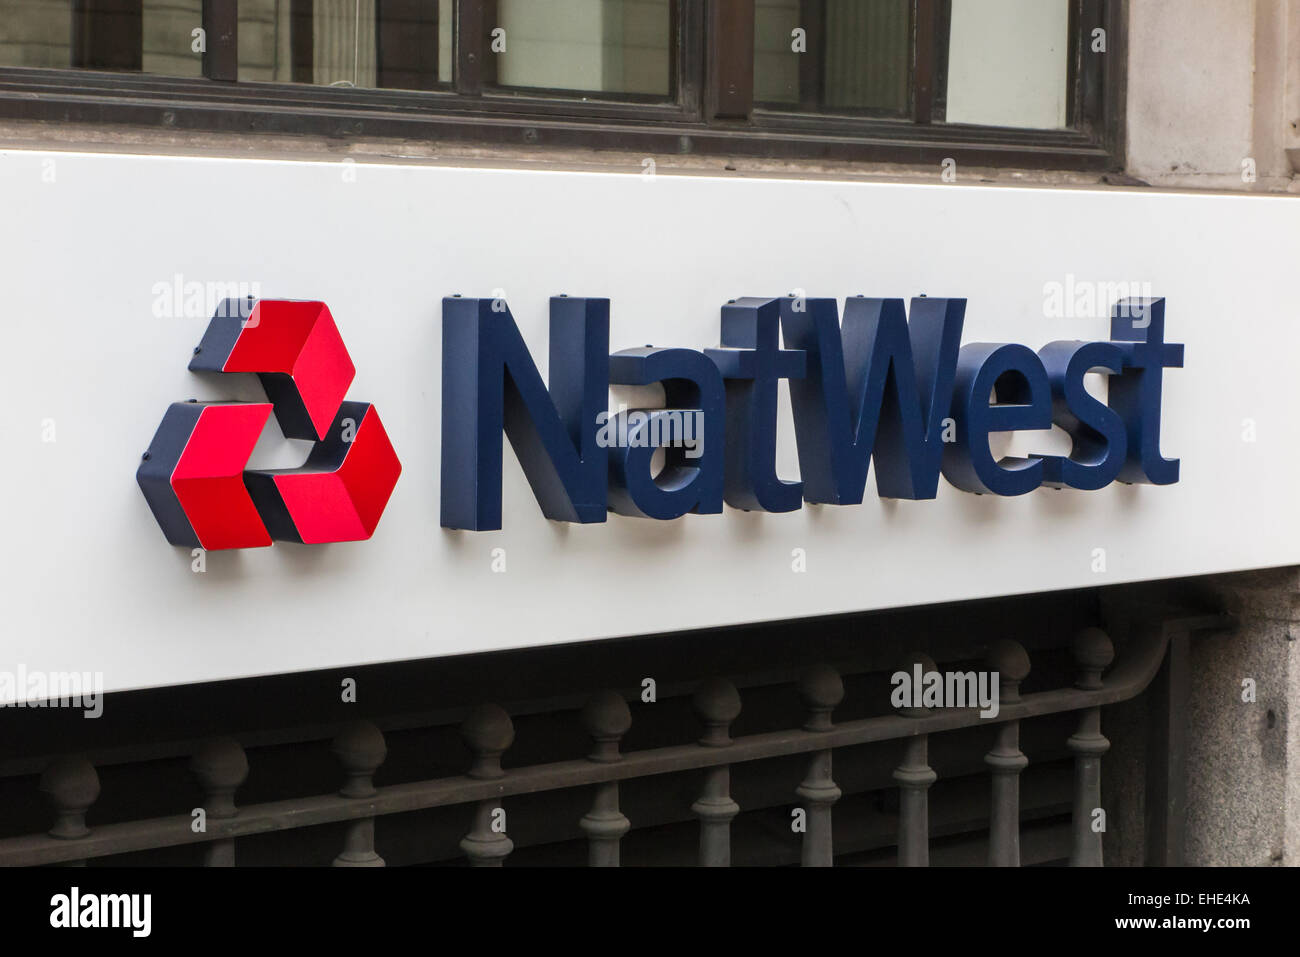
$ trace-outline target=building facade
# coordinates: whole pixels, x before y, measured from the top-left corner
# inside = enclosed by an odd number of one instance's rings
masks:
[[[1300,1],[1280,0],[0,0],[0,192],[7,202],[15,393],[8,500],[23,503],[5,559],[14,627],[3,647],[0,862],[250,864],[1291,864],[1300,858],[1300,538],[1300,511],[1284,487],[1297,462],[1294,277],[1300,241]],[[998,701],[896,699],[897,675],[968,675]]]

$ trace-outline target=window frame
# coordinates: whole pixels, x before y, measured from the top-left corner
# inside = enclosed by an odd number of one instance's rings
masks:
[[[0,67],[0,119],[64,121],[212,133],[265,133],[451,141],[505,147],[593,148],[644,153],[932,165],[950,158],[967,165],[1040,169],[1111,170],[1122,168],[1126,0],[1071,0],[1067,116],[1072,128],[1058,131],[944,124],[942,90],[947,48],[938,41],[952,0],[913,0],[913,69],[909,116],[899,117],[784,111],[753,103],[753,44],[725,44],[721,38],[753,30],[754,0],[676,0],[669,100],[655,103],[563,91],[494,90],[483,75],[496,0],[454,0],[452,85],[433,90],[361,89],[264,82],[235,83],[235,38],[229,34],[234,0],[202,0],[209,41],[201,79],[94,70]],[[1095,25],[1106,29],[1106,54],[1090,53],[1090,34]]]

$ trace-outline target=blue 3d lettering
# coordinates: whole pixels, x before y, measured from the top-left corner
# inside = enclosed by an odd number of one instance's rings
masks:
[[[960,343],[967,301],[960,298],[848,299],[841,316],[836,300],[820,298],[737,298],[722,307],[718,348],[646,347],[609,353],[609,299],[551,298],[548,390],[504,300],[451,298],[443,302],[442,525],[453,529],[490,530],[501,528],[504,437],[508,438],[545,517],[565,522],[602,523],[608,513],[663,520],[733,508],[785,513],[809,504],[860,504],[871,469],[881,498],[935,499],[940,474],[956,489],[979,494],[1019,496],[1043,486],[1097,491],[1114,481],[1160,485],[1178,482],[1179,462],[1160,453],[1163,370],[1183,365],[1183,346],[1165,342],[1164,299],[1122,299],[1113,310],[1110,341],[1053,341],[1036,351],[1016,343]],[[1054,424],[1070,437],[1070,453],[994,457],[989,439],[997,433],[1050,429]],[[791,396],[800,479],[781,478],[776,469],[777,402],[780,380],[786,380]],[[663,386],[663,408],[609,411],[609,385]],[[1106,402],[1084,387],[1089,372],[1109,377]]]

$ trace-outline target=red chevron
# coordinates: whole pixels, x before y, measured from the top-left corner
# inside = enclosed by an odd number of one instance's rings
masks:
[[[230,373],[256,373],[263,376],[277,374],[287,376],[297,392],[314,428],[314,438],[323,439],[355,376],[355,369],[329,310],[323,302],[276,300],[258,300],[223,365],[222,371]]]
[[[372,406],[357,425],[354,440],[348,445],[343,462],[333,471],[303,472],[275,475],[274,482],[301,541],[308,544],[368,539],[372,535],[402,468],[382,423]]]
[[[243,471],[272,410],[269,402],[237,405],[211,405],[203,408],[170,478],[170,484],[202,547],[208,550],[270,546],[271,538],[244,484]]]

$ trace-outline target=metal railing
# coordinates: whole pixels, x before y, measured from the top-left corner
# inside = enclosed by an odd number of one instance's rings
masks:
[[[837,723],[832,714],[845,696],[840,673],[823,664],[806,671],[798,685],[806,715],[801,727],[732,738],[730,729],[743,707],[736,685],[720,677],[702,682],[691,701],[703,729],[698,741],[624,753],[619,747],[633,720],[625,697],[607,690],[591,696],[581,715],[592,744],[586,757],[505,770],[501,758],[515,740],[511,715],[492,703],[475,708],[459,727],[473,760],[466,774],[376,787],[372,777],[388,755],[384,734],[368,720],[345,727],[331,742],[345,779],[339,792],[238,807],[234,797],[251,770],[243,747],[230,737],[207,741],[193,753],[189,766],[204,791],[203,828],[196,828],[194,812],[88,827],[86,817],[101,792],[97,770],[83,755],[60,758],[44,771],[38,788],[53,806],[56,820],[47,833],[0,839],[0,865],[84,864],[88,859],[183,845],[200,845],[205,866],[234,866],[240,838],[343,822],[344,844],[334,861],[335,866],[384,866],[374,841],[377,818],[449,806],[472,805],[471,824],[459,846],[472,866],[500,866],[515,847],[504,826],[504,802],[515,796],[590,787],[590,806],[578,823],[587,841],[590,866],[619,866],[621,840],[632,824],[620,809],[620,782],[686,771],[703,771],[699,792],[690,809],[698,821],[701,866],[728,866],[731,861],[731,822],[741,810],[729,789],[732,766],[792,755],[806,757],[806,773],[789,785],[807,816],[800,855],[803,866],[830,866],[834,860],[833,807],[842,794],[834,778],[834,754],[839,749],[890,741],[903,742],[903,758],[891,775],[898,790],[897,860],[904,867],[929,864],[929,791],[937,777],[928,760],[930,737],[982,724],[997,724],[995,744],[984,756],[991,794],[987,863],[994,866],[1020,865],[1020,775],[1030,763],[1019,747],[1021,722],[1049,715],[1073,713],[1076,729],[1065,743],[1074,765],[1070,865],[1101,866],[1103,836],[1092,826],[1094,810],[1101,807],[1101,761],[1110,744],[1101,729],[1101,708],[1136,697],[1150,685],[1168,655],[1185,655],[1191,632],[1227,628],[1229,619],[1213,616],[1170,618],[1138,632],[1113,669],[1114,648],[1105,631],[1089,627],[1077,635],[1070,649],[1076,671],[1073,686],[1021,695],[1019,686],[1029,672],[1029,656],[1020,644],[1006,639],[991,644],[986,668],[999,674],[1000,708],[995,717],[981,717],[975,708],[902,707],[890,714]],[[1147,821],[1163,839],[1179,831],[1176,822]],[[1177,810],[1177,784],[1164,781],[1165,803]],[[937,667],[926,655],[910,658],[929,672]],[[1179,702],[1166,694],[1166,707],[1172,714]],[[1166,737],[1162,747],[1180,746]]]

